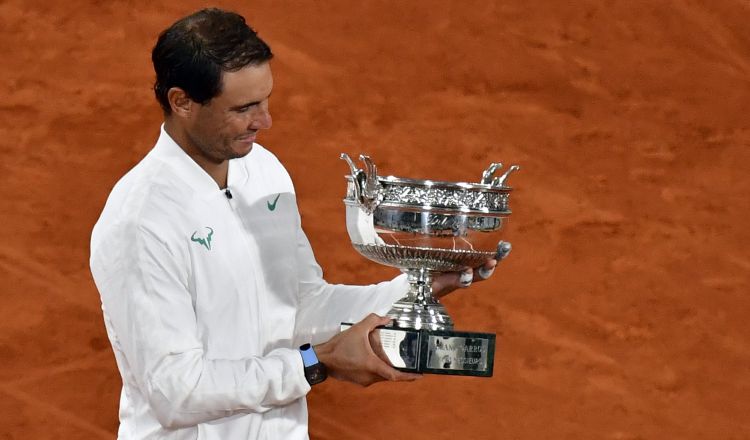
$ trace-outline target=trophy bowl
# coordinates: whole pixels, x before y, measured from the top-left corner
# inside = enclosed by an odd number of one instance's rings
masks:
[[[436,274],[478,267],[496,256],[503,226],[511,213],[508,202],[512,188],[505,185],[508,175],[520,168],[515,164],[496,178],[495,174],[503,165],[494,162],[483,172],[479,183],[448,182],[377,176],[377,167],[368,156],[359,156],[365,168],[359,169],[347,154],[341,154],[351,169],[351,174],[346,176],[348,184],[345,200],[347,230],[354,248],[363,256],[378,263],[398,268],[407,273],[410,286],[409,294],[395,303],[387,315],[392,318],[395,327],[420,330],[453,330],[453,321],[443,306],[432,294],[432,279]]]

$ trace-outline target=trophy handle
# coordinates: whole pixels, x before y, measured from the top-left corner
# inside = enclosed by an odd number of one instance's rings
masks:
[[[359,169],[346,153],[342,153],[340,158],[346,161],[351,169],[351,173],[354,185],[354,196],[360,207],[365,210],[370,215],[383,199],[382,186],[379,181],[377,174],[377,168],[372,160],[367,155],[360,155],[360,160],[365,164],[365,170]]]
[[[502,187],[505,186],[505,182],[511,173],[520,169],[520,166],[516,165],[512,165],[503,175],[494,179],[492,183],[492,186]]]
[[[498,169],[502,167],[502,163],[491,163],[489,167],[482,173],[482,178],[480,183],[485,184],[492,184],[492,179],[493,175],[496,171]]]
[[[366,203],[373,209],[379,204],[382,199],[381,191],[382,187],[378,179],[377,172],[377,168],[369,156],[364,155],[360,155],[360,159],[366,165],[365,179],[363,187],[363,197]]]
[[[482,177],[480,183],[490,185],[496,187],[501,187],[505,186],[505,182],[511,173],[520,169],[519,165],[512,165],[505,173],[498,177],[493,178],[493,176],[497,170],[503,166],[502,163],[496,163],[492,162],[489,166],[482,174]]]
[[[341,159],[346,161],[349,166],[351,171],[351,174],[354,178],[359,172],[360,174],[361,170],[359,170],[351,159],[348,154],[344,153],[343,152],[340,156]]]
[[[340,158],[346,161],[350,168],[351,172],[351,176],[353,181],[354,197],[357,202],[361,205],[362,203],[362,178],[363,170],[358,169],[347,153],[341,153]]]

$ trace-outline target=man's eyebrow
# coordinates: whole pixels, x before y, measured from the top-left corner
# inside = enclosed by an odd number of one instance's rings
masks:
[[[236,106],[230,107],[230,110],[235,110],[233,111],[245,109],[258,104],[261,102],[259,101],[256,101],[244,104],[243,104]]]
[[[267,97],[260,101],[255,101],[235,106],[231,107],[230,106],[230,110],[239,110],[247,108],[256,105],[260,104],[263,101],[270,98],[271,94],[270,92]]]

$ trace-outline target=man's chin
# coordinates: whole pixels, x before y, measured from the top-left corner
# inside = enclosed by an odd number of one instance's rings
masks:
[[[234,154],[234,158],[240,158],[245,156],[251,152],[253,147],[254,142],[254,138],[248,141],[242,140],[235,141],[234,147],[232,150]]]

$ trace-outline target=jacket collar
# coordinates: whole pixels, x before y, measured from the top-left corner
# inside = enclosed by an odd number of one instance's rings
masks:
[[[200,194],[214,194],[224,190],[220,188],[214,179],[189,156],[171,137],[165,130],[162,123],[160,130],[160,135],[152,152],[161,160],[167,163],[192,190]],[[240,187],[248,178],[247,171],[241,159],[231,159],[229,163],[227,182],[227,188]],[[246,157],[251,156],[254,149]]]

